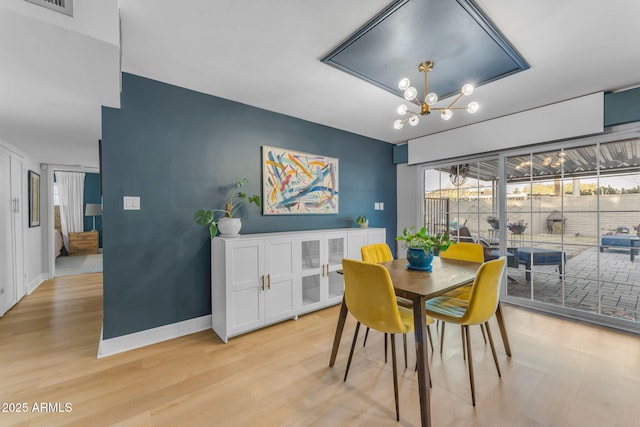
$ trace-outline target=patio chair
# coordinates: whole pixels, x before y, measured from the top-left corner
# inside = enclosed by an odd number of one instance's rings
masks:
[[[475,240],[472,235],[468,227],[464,226],[461,226],[451,232],[450,235],[452,237],[458,237],[458,239],[453,240],[457,240],[461,242],[466,242],[475,243]]]

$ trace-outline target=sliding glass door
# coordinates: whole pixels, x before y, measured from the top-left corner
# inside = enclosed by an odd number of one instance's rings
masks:
[[[507,296],[559,306],[572,311],[579,311],[634,322],[640,322],[640,259],[635,260],[640,220],[640,168],[638,158],[640,151],[640,140],[634,139],[507,157],[507,216],[510,221],[526,220],[528,233],[516,240],[520,255],[520,268],[511,270],[507,291]]]
[[[498,179],[498,157],[473,161],[424,170],[424,180],[425,196],[423,205],[424,223],[430,233],[449,232],[454,239],[464,241],[481,241],[487,244],[497,244],[499,239],[499,229],[493,227],[487,220],[498,215],[497,205]]]
[[[486,254],[508,254],[508,277],[504,289],[504,301],[520,304],[634,330],[640,329],[640,139],[587,144],[555,144],[553,149],[507,152],[491,158],[424,168],[424,195],[423,212],[424,224],[430,232],[448,231],[455,239],[480,243],[487,247]]]

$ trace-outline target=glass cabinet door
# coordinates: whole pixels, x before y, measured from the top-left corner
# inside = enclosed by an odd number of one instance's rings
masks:
[[[301,250],[301,263],[302,287],[301,291],[302,301],[302,306],[317,304],[321,301],[321,283],[323,270],[321,266],[323,262],[321,254],[322,241],[320,237],[308,240],[302,240],[300,248]]]
[[[329,271],[334,271],[338,269],[342,268],[342,261],[345,256],[346,240],[346,235],[340,235],[338,236],[327,236],[327,248],[328,258],[327,262]]]
[[[302,241],[301,248],[301,263],[302,261],[301,270],[303,273],[312,270],[316,270],[320,269],[321,259],[320,254],[320,250],[321,242],[318,238],[317,240],[310,240]]]

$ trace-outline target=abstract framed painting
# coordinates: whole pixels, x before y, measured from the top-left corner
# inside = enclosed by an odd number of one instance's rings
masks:
[[[339,206],[338,175],[338,159],[320,155],[294,151],[287,149],[266,146],[262,146],[263,197],[263,215],[313,214],[337,214]]]

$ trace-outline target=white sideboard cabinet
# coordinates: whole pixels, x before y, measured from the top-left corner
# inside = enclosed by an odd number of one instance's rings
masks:
[[[341,267],[342,259],[346,257],[360,259],[360,247],[367,244],[385,242],[386,231],[383,227],[362,229],[338,229],[241,235],[233,238],[217,237],[212,240],[212,328],[225,343],[232,337],[268,325],[306,313],[340,303],[343,295],[343,279],[337,272]]]

